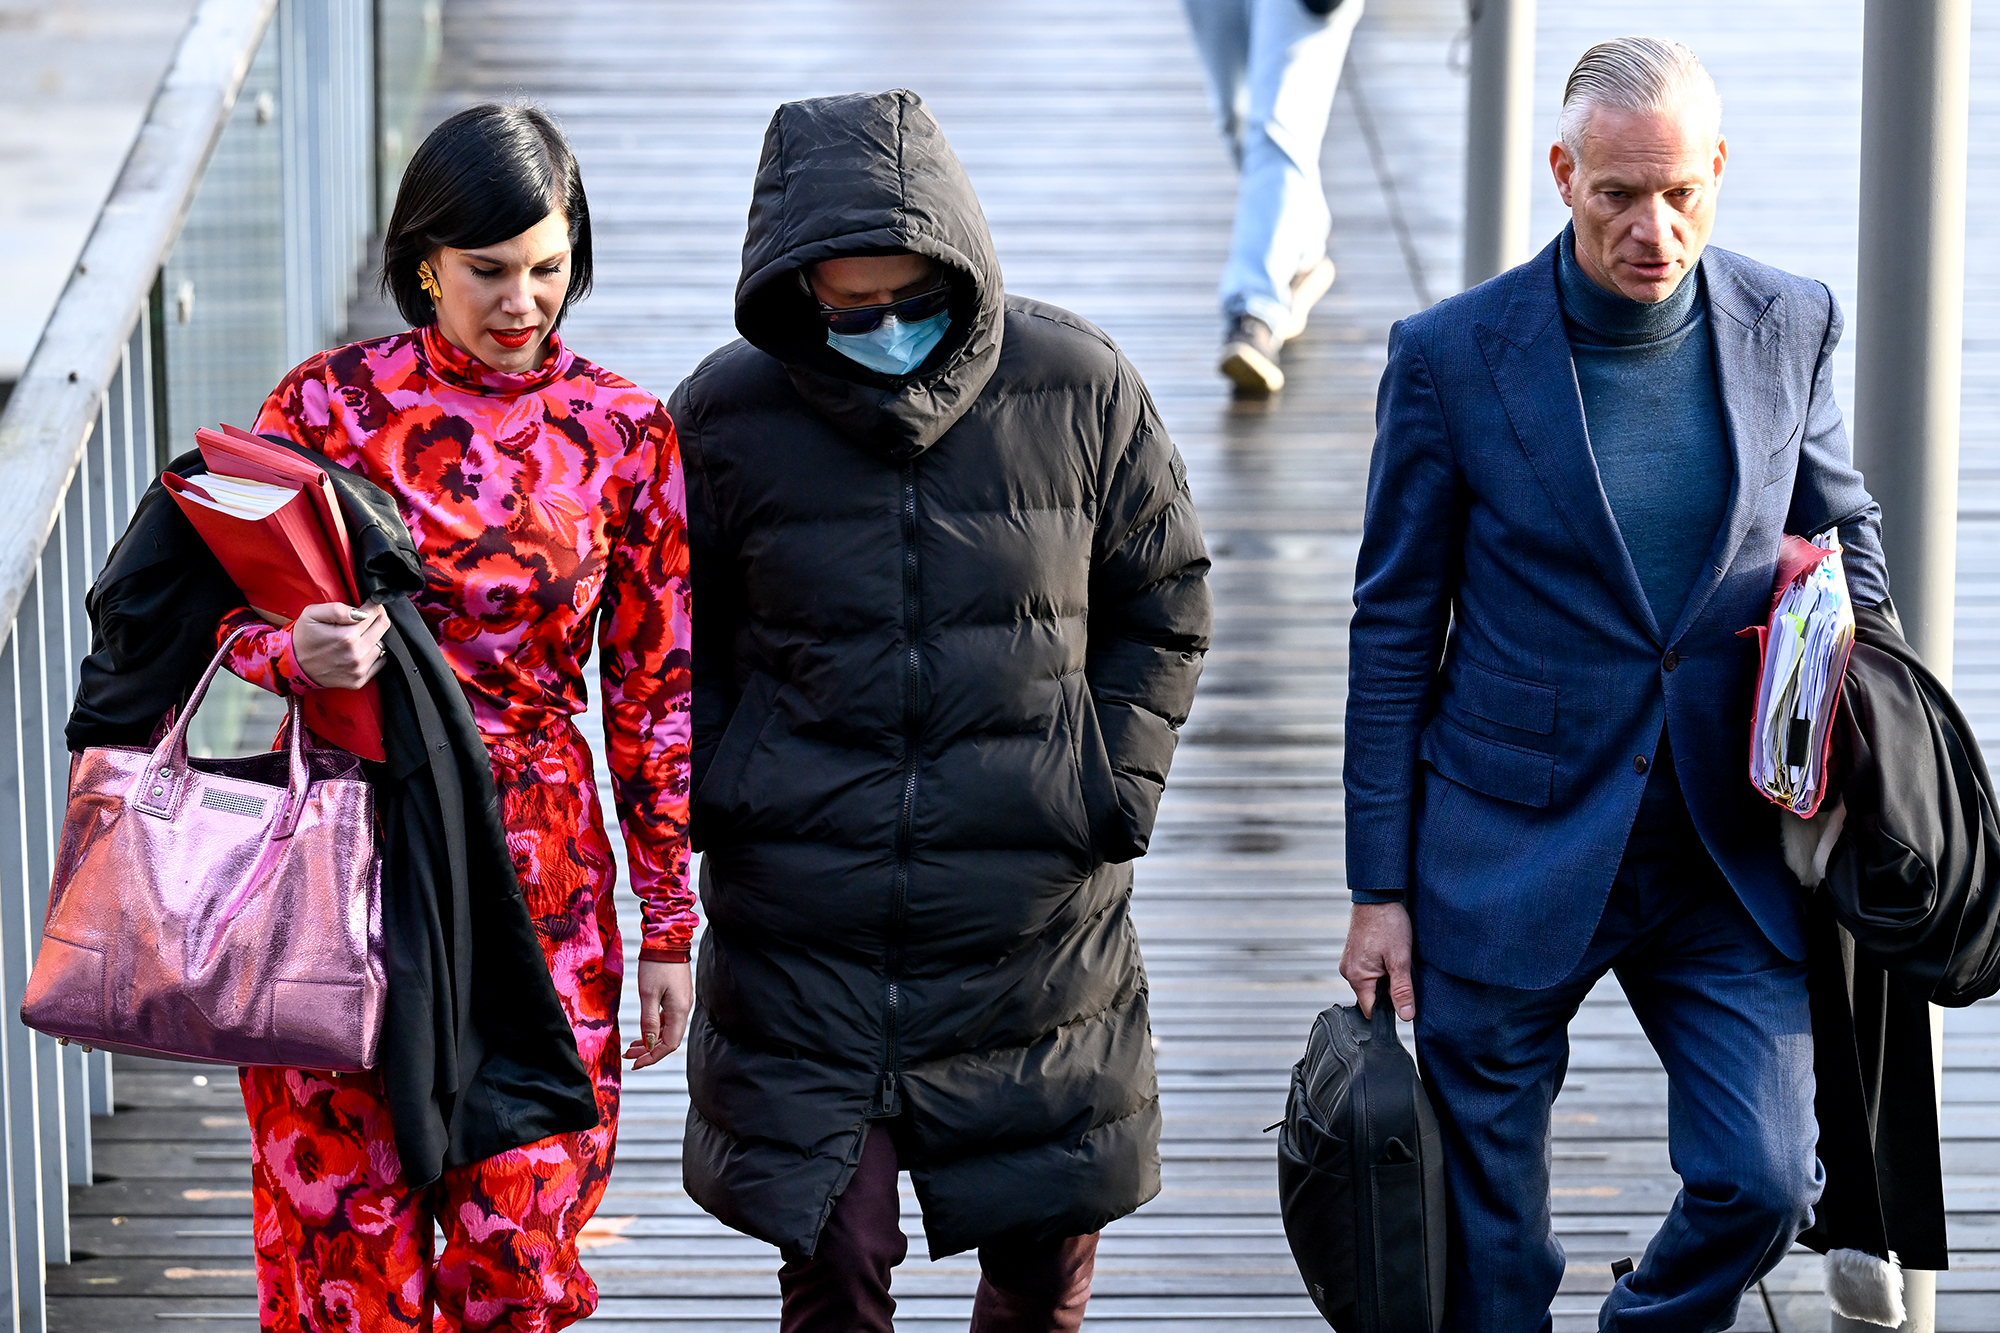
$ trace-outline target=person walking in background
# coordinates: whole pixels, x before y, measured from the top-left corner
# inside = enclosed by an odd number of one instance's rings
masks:
[[[410,160],[384,242],[383,283],[414,330],[316,355],[288,375],[267,400],[256,429],[286,438],[370,479],[393,496],[426,565],[430,585],[413,599],[465,693],[489,752],[517,877],[584,1066],[595,1084],[597,1124],[470,1161],[448,1159],[437,1181],[412,1180],[400,1164],[379,1071],[342,1076],[280,1067],[241,1071],[252,1136],[257,1276],[264,1328],[322,1333],[403,1330],[451,1329],[558,1329],[596,1309],[596,1287],[579,1263],[577,1236],[600,1202],[611,1166],[620,1092],[616,1018],[624,964],[611,894],[616,869],[596,795],[591,750],[571,719],[586,707],[584,662],[600,652],[606,744],[645,928],[639,979],[642,1035],[626,1054],[642,1067],[676,1049],[691,1001],[687,953],[695,919],[687,875],[690,620],[683,486],[673,425],[654,397],[567,349],[556,328],[592,279],[589,213],[575,157],[555,126],[539,109],[482,104],[445,120]],[[224,618],[219,635],[247,626],[230,662],[237,675],[278,693],[361,686],[382,668],[383,609],[324,605],[277,629],[247,607]],[[493,1059],[506,1059],[507,1031],[483,1034]]]
[[[1712,1330],[1730,1327],[1743,1293],[1779,1262],[1820,1197],[1803,892],[1783,860],[1777,811],[1745,777],[1757,651],[1736,632],[1767,619],[1782,537],[1839,530],[1851,597],[1864,607],[1888,600],[1878,508],[1855,469],[1831,377],[1842,317],[1827,287],[1708,246],[1727,155],[1716,88],[1693,54],[1679,44],[1629,37],[1590,48],[1569,76],[1551,165],[1572,222],[1534,260],[1395,326],[1381,387],[1351,630],[1345,781],[1352,918],[1341,969],[1367,1012],[1383,974],[1416,1039],[1443,1133],[1451,1200],[1448,1328],[1463,1333],[1538,1333],[1566,1268],[1549,1212],[1551,1105],[1564,1082],[1570,1021],[1597,980],[1614,970],[1670,1079],[1669,1144],[1683,1187],[1636,1270],[1618,1277],[1600,1316],[1604,1330]]]
[[[687,459],[696,602],[694,832],[708,917],[688,1049],[690,1101],[683,1169],[688,1196],[729,1225],[780,1247],[784,1333],[890,1333],[890,1271],[905,1257],[897,1174],[911,1172],[933,1258],[977,1248],[982,1272],[971,1323],[981,1333],[1076,1330],[1089,1294],[1098,1231],[1158,1192],[1160,1113],[1143,969],[1130,912],[1133,859],[1143,854],[1209,637],[1208,561],[1182,463],[1136,370],[1101,331],[1065,310],[1006,294],[984,216],[961,165],[919,97],[898,91],[786,103],[772,118],[756,179],[735,306],[741,339],[708,356],[669,399]]]
[[[1353,30],[1362,13],[1365,0],[1183,0],[1195,41],[1206,69],[1218,123],[1241,176],[1230,254],[1219,287],[1225,330],[1219,369],[1244,393],[1268,396],[1284,387],[1279,348],[1304,330],[1309,312],[1332,285],[1335,269],[1326,252],[1331,220],[1318,167],[1321,145]]]

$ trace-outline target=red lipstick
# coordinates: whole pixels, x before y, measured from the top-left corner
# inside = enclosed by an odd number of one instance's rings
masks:
[[[518,349],[526,345],[537,330],[533,327],[517,329],[489,329],[489,334],[497,342],[510,349]]]

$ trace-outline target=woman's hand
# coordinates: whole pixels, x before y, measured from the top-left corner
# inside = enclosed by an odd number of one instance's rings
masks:
[[[367,683],[383,668],[386,652],[381,642],[389,627],[388,615],[379,604],[358,609],[337,602],[307,606],[292,625],[293,650],[302,670],[319,688],[356,689]]]
[[[624,1057],[632,1061],[634,1071],[653,1065],[678,1049],[682,1043],[692,1005],[693,989],[690,964],[642,961],[638,965],[641,1037],[629,1045]]]

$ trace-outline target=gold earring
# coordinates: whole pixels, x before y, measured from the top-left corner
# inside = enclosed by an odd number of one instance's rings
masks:
[[[420,287],[434,303],[441,303],[442,293],[435,273],[428,261],[421,261],[417,270]]]

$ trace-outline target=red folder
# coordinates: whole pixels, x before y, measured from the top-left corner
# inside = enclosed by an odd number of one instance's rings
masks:
[[[358,605],[350,542],[325,472],[301,456],[228,426],[228,434],[204,429],[197,432],[197,442],[212,473],[272,484],[298,493],[265,518],[251,520],[206,506],[193,497],[208,497],[199,480],[163,473],[162,482],[255,611],[276,625],[290,625],[307,606],[331,602]],[[319,689],[307,693],[300,703],[308,728],[335,745],[378,763],[384,759],[380,689],[372,682],[358,690]]]
[[[351,546],[342,515],[324,469],[296,453],[226,423],[218,431],[197,430],[197,443],[211,472],[305,490],[320,523],[339,558],[336,562],[347,591],[345,601],[358,606],[359,595],[353,575]]]

